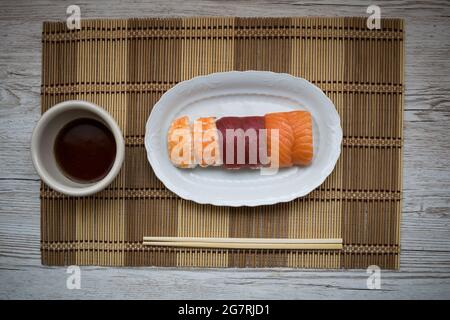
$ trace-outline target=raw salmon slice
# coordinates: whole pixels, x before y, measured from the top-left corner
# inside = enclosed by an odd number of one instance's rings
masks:
[[[293,161],[292,152],[294,145],[294,133],[292,129],[286,113],[284,111],[279,113],[270,113],[265,115],[265,125],[267,137],[267,153],[271,160],[271,165],[276,167],[276,154],[272,151],[276,152],[275,145],[276,147],[275,141],[272,140],[273,135],[272,130],[278,130],[278,167],[289,167],[293,165]]]
[[[312,118],[310,113],[306,111],[295,111],[286,113],[288,119],[294,135],[294,143],[292,151],[292,160],[295,165],[307,165],[311,163],[313,156],[313,149]]]

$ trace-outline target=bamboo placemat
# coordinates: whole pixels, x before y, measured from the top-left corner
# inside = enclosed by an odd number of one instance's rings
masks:
[[[404,79],[403,21],[398,19],[382,19],[381,30],[368,30],[365,18],[183,18],[161,19],[98,20],[82,21],[82,30],[69,31],[64,22],[45,22],[43,34],[42,113],[58,102],[71,99],[89,100],[102,106],[114,116],[124,133],[126,142],[126,158],[121,172],[113,184],[105,190],[93,196],[82,198],[65,197],[42,184],[41,195],[41,240],[42,262],[47,265],[173,266],[238,267],[364,268],[372,264],[391,269],[399,267],[402,163],[402,130]],[[181,199],[169,192],[155,176],[147,160],[143,141],[146,120],[153,106],[164,92],[180,81],[199,75],[222,71],[251,69],[284,72],[305,78],[317,85],[332,99],[341,117],[344,134],[342,153],[333,173],[319,188],[306,197],[288,203],[252,208],[236,208],[201,205]],[[270,250],[143,247],[143,236],[302,238],[343,238],[343,250]]]

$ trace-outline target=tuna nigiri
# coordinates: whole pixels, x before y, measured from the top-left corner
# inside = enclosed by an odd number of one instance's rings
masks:
[[[264,141],[265,137],[260,130],[265,128],[264,117],[258,116],[251,117],[224,117],[217,120],[216,124],[220,134],[222,149],[222,161],[225,167],[231,169],[238,169],[246,167],[254,168],[261,167],[264,161],[261,156],[262,152],[260,150],[265,147]],[[241,145],[243,149],[239,149]]]

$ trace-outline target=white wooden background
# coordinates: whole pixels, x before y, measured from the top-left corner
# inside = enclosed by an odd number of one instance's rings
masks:
[[[370,298],[450,298],[450,21],[450,1],[351,1],[346,4],[342,1],[327,0],[315,2],[311,1],[269,0],[265,1],[171,1],[163,0],[139,1],[102,1],[2,0],[0,4],[0,268],[0,298],[158,298],[162,299],[179,298],[215,299],[224,298],[271,298],[286,299],[309,298]],[[192,269],[158,268],[114,268],[82,267],[81,290],[66,290],[66,268],[40,266],[39,180],[30,161],[30,135],[40,113],[41,33],[43,20],[64,20],[66,8],[71,4],[80,5],[83,18],[102,18],[211,15],[242,16],[365,16],[368,4],[380,5],[384,17],[404,17],[406,22],[406,75],[404,167],[404,204],[401,231],[402,244],[401,268],[398,272],[382,271],[381,290],[367,290],[365,270],[343,271],[322,271],[279,269]]]

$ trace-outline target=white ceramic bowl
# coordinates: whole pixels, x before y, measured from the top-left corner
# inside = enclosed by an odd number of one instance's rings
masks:
[[[35,128],[32,135],[31,147],[32,161],[39,175],[44,182],[53,189],[67,195],[76,196],[84,196],[93,194],[105,188],[112,182],[119,172],[124,159],[125,145],[121,130],[115,121],[109,113],[100,107],[90,102],[78,100],[72,100],[60,103],[54,106],[42,115]],[[102,179],[93,183],[80,183],[72,181],[63,174],[58,167],[53,151],[55,139],[58,133],[68,122],[80,118],[91,118],[100,121],[110,129],[114,136],[116,143],[116,156],[112,167],[107,175]]]

